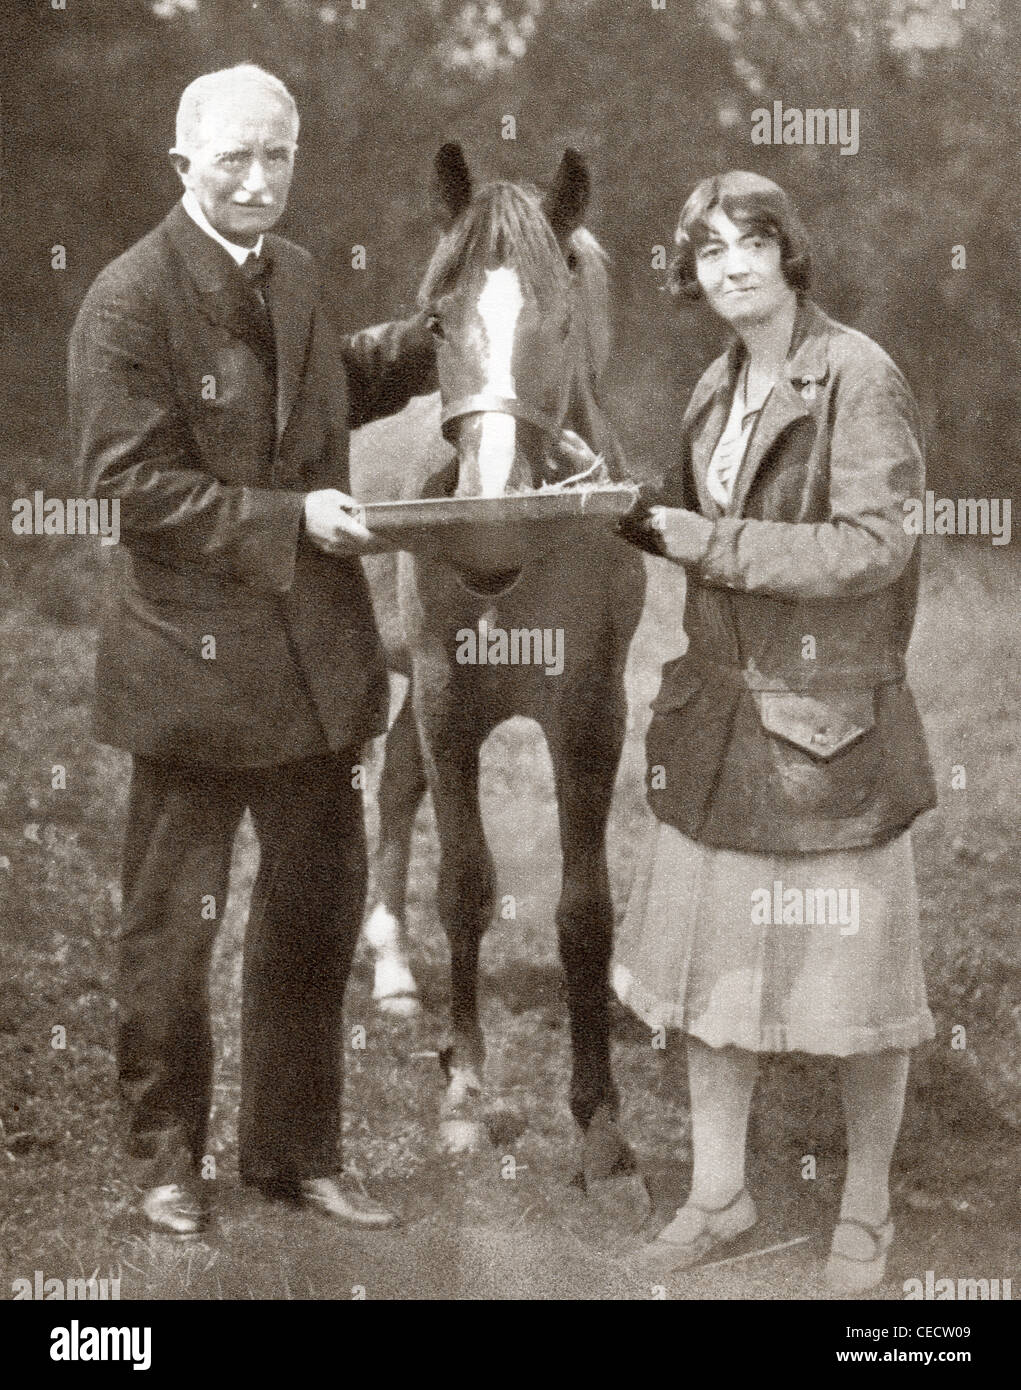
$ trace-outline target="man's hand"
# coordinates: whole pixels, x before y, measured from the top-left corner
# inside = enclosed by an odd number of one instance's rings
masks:
[[[312,543],[329,555],[346,556],[379,553],[399,548],[369,531],[358,518],[360,504],[353,498],[336,489],[322,489],[306,494],[304,509],[305,532]]]

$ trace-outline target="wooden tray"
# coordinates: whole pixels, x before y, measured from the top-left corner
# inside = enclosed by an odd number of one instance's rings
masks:
[[[617,520],[629,511],[638,495],[637,484],[538,492],[489,497],[441,497],[367,503],[363,508],[365,523],[370,529],[389,535],[409,533],[449,526],[487,526],[529,522],[547,523],[570,519]]]
[[[570,538],[574,540],[593,531],[604,531],[631,509],[638,494],[638,485],[620,485],[486,497],[433,498],[367,503],[357,513],[369,529],[405,548],[444,560],[465,571],[505,571],[522,564],[526,558]]]

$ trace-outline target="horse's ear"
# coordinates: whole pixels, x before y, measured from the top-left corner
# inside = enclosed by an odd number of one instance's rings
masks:
[[[438,197],[443,216],[448,226],[468,207],[472,198],[472,179],[460,143],[448,142],[441,147],[436,156],[434,164]]]
[[[581,225],[589,200],[591,189],[588,167],[579,152],[572,148],[567,148],[563,156],[552,186],[544,202],[544,211],[558,240],[567,237]]]

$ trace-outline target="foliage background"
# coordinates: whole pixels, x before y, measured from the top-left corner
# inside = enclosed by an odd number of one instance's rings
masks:
[[[817,245],[817,297],[830,312],[876,337],[905,369],[920,399],[931,436],[930,479],[937,492],[1004,496],[1018,474],[1018,105],[1013,91],[1021,57],[1021,11],[995,0],[971,0],[959,11],[947,0],[665,0],[661,11],[649,0],[365,0],[361,11],[340,0],[66,0],[62,11],[46,0],[19,0],[4,24],[3,363],[13,407],[4,422],[41,468],[56,455],[63,419],[63,344],[78,304],[96,271],[162,217],[180,191],[166,157],[179,90],[198,73],[247,58],[278,72],[296,94],[303,119],[299,167],[284,231],[316,252],[330,276],[342,322],[355,328],[408,308],[435,237],[429,195],[430,159],[444,139],[459,138],[482,177],[549,178],[564,144],[576,144],[591,161],[596,196],[588,222],[614,258],[616,333],[608,393],[638,472],[658,472],[671,461],[673,417],[719,339],[698,309],[679,308],[651,267],[652,247],[669,243],[681,202],[698,177],[733,166],[755,169],[781,181],[800,207]],[[788,105],[860,108],[861,150],[843,158],[835,147],[752,146],[750,112],[777,99]],[[50,269],[50,246],[67,246],[68,269]],[[350,247],[368,248],[368,268],[352,271]],[[517,140],[501,139],[502,115],[516,116]],[[951,270],[951,247],[966,247],[967,269]]]

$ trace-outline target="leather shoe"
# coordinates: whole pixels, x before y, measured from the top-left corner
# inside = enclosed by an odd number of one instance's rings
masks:
[[[338,1174],[332,1176],[303,1180],[300,1187],[301,1197],[304,1203],[341,1222],[364,1228],[384,1228],[396,1224],[397,1217],[368,1195],[358,1180],[349,1174]]]
[[[150,1227],[162,1233],[177,1236],[187,1236],[198,1235],[209,1226],[209,1214],[202,1190],[195,1182],[166,1183],[150,1188],[145,1192],[142,1203],[142,1211]]]

